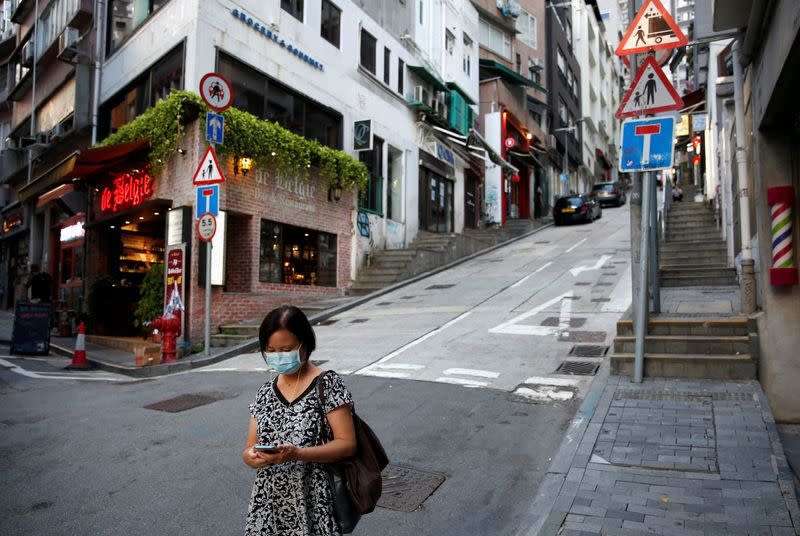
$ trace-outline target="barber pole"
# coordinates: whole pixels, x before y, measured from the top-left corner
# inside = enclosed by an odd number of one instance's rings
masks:
[[[798,285],[798,272],[794,262],[792,235],[792,206],[794,199],[794,188],[790,186],[780,186],[767,189],[767,203],[771,208],[772,252],[772,266],[770,270],[770,281],[772,285]]]
[[[85,344],[85,334],[86,330],[85,325],[82,321],[77,330],[77,334],[75,348],[71,365],[67,368],[74,369],[87,369],[91,367],[86,357]]]

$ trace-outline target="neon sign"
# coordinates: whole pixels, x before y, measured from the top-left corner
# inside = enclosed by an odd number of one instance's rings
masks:
[[[115,213],[123,209],[131,208],[140,205],[152,196],[153,192],[154,181],[149,172],[149,166],[141,170],[133,170],[115,178],[111,187],[104,187],[100,196],[100,211],[107,212]]]
[[[79,222],[65,227],[60,230],[60,242],[67,242],[78,239],[83,238],[85,235],[84,222]]]

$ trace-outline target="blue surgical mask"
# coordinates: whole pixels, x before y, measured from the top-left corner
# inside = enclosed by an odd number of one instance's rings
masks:
[[[296,348],[298,349],[284,352],[264,352],[262,353],[268,365],[279,374],[291,374],[298,371],[302,364],[299,351],[300,347]]]

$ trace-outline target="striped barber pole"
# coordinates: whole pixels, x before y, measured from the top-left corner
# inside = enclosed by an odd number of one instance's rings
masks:
[[[792,233],[792,206],[794,199],[794,188],[790,186],[780,186],[767,189],[767,202],[771,209],[772,249],[772,266],[770,270],[770,281],[772,285],[796,285],[798,281],[798,273],[794,260]]]

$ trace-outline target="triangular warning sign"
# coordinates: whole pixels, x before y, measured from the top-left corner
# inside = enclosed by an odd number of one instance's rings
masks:
[[[620,56],[647,52],[651,50],[665,49],[686,46],[688,40],[669,13],[658,0],[646,0],[631,24],[616,50],[616,54]]]
[[[200,162],[192,180],[194,185],[208,185],[212,184],[223,183],[225,180],[218,162],[213,146],[209,146]]]
[[[683,102],[652,55],[648,55],[637,72],[636,77],[623,99],[614,117],[620,118],[652,114],[683,108]]]

